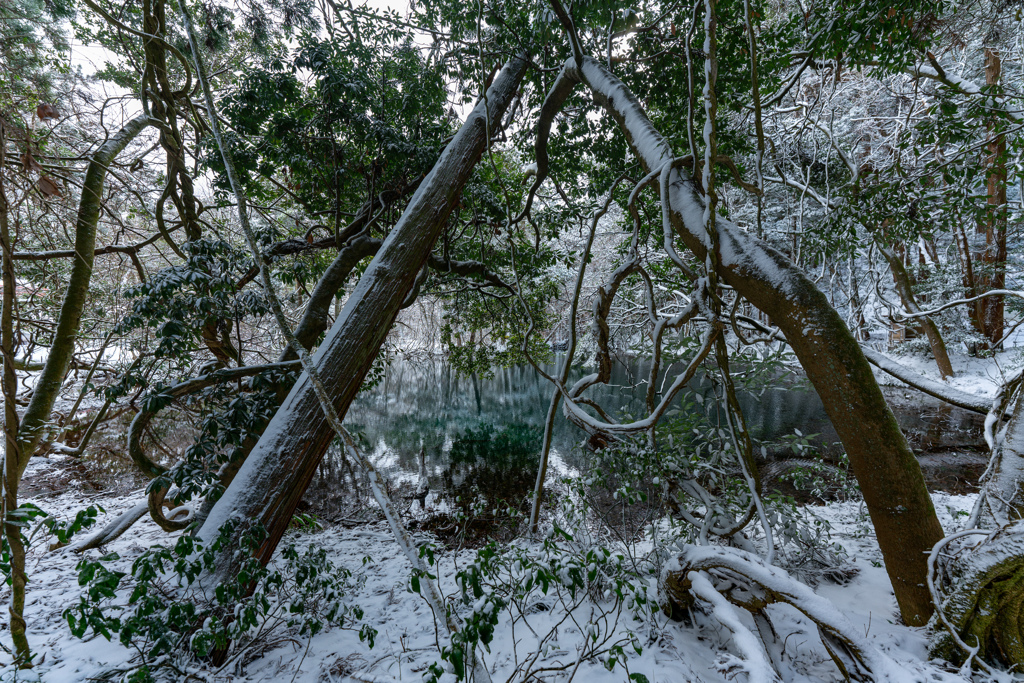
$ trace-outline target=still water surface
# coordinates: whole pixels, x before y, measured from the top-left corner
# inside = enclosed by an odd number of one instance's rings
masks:
[[[500,489],[512,497],[529,488],[535,475],[541,432],[552,393],[550,384],[528,366],[495,369],[492,377],[461,377],[443,361],[395,359],[376,388],[361,394],[346,416],[346,425],[362,436],[364,446],[383,473],[394,483],[416,484],[421,447],[432,491],[457,490],[469,486]],[[983,418],[906,390],[886,388],[885,392],[908,438],[927,468],[931,458],[937,465],[977,465]],[[741,404],[753,439],[770,444],[798,430],[804,434],[816,434],[815,443],[833,457],[838,451],[838,438],[825,413],[821,401],[808,384],[791,376],[778,378],[773,387],[740,393]],[[588,393],[611,414],[643,416],[645,398],[647,365],[642,359],[615,365],[611,384],[594,387]],[[559,414],[555,424],[553,443],[554,476],[583,467],[588,454],[579,447],[585,435]],[[306,500],[328,497],[352,480],[337,455],[327,456]],[[714,404],[710,382],[695,380],[689,388],[705,396],[705,407]],[[584,374],[582,369],[574,372],[573,380]],[[958,471],[951,476],[961,479],[964,474]]]

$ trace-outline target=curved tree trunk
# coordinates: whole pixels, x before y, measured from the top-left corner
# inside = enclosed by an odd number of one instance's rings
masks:
[[[720,248],[717,271],[720,277],[780,326],[820,396],[848,454],[865,499],[904,620],[911,625],[924,625],[933,610],[926,584],[928,551],[943,537],[921,470],[881,393],[859,345],[826,298],[801,271],[770,246],[721,217],[716,222]],[[655,129],[628,88],[594,59],[586,58],[581,66],[569,59],[563,73],[571,80],[589,85],[594,97],[618,123],[635,154],[649,173],[673,161],[674,153],[660,133]],[[702,261],[707,255],[707,237],[703,220],[704,204],[692,181],[677,169],[670,170],[669,197],[672,226],[689,249]],[[568,97],[571,88],[548,97]]]
[[[358,263],[365,257],[376,255],[381,246],[381,241],[365,236],[358,236],[340,250],[311,293],[304,312],[295,329],[295,337],[307,350],[313,347],[319,337],[327,328],[330,305],[337,293]],[[280,358],[281,362],[296,359],[297,355],[290,347],[286,347]]]
[[[83,186],[76,224],[75,241],[76,255],[58,319],[56,331],[47,359],[23,418],[18,436],[19,446],[26,458],[34,451],[43,435],[44,428],[50,417],[53,405],[69,367],[93,270],[97,223],[101,208],[103,187],[108,166],[129,143],[150,124],[150,118],[143,114],[132,119],[92,155]]]
[[[485,147],[518,89],[527,68],[525,57],[512,58],[466,121],[414,195],[401,218],[373,260],[313,359],[325,386],[333,388],[335,410],[344,416],[434,245]],[[231,483],[197,533],[205,542],[215,540],[223,523],[232,518],[263,525],[268,534],[255,555],[265,564],[271,557],[334,434],[307,375],[303,373]],[[239,559],[229,543],[217,558],[217,575],[228,577]]]
[[[18,658],[26,662],[30,659],[22,613],[25,599],[25,581],[24,552],[20,540],[20,528],[10,516],[18,507],[18,487],[22,474],[44,435],[57,397],[70,365],[93,270],[97,226],[102,200],[103,187],[108,166],[129,143],[151,123],[149,117],[143,114],[129,120],[118,133],[108,139],[91,157],[83,184],[76,224],[75,241],[75,257],[50,350],[29,404],[18,428],[14,447],[8,442],[4,465],[4,507],[7,517],[4,530],[12,549],[11,633],[17,649]],[[14,281],[9,244],[5,244],[4,264],[5,278]],[[13,303],[12,287],[5,287],[5,309]]]

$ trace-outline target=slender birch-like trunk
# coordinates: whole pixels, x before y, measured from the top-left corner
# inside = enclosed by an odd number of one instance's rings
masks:
[[[11,602],[11,632],[19,661],[28,665],[31,657],[26,637],[23,614],[26,578],[24,549],[21,544],[20,529],[12,515],[18,508],[17,492],[20,479],[46,431],[54,405],[70,365],[91,280],[95,253],[96,230],[102,202],[102,195],[108,166],[125,147],[150,124],[150,117],[142,114],[128,121],[120,131],[111,137],[91,156],[84,181],[77,215],[75,237],[75,257],[49,353],[12,445],[8,435],[4,466],[4,531],[12,548],[11,568],[13,579]],[[15,282],[12,255],[5,222],[0,228],[3,233],[4,307],[2,337],[5,385],[13,371],[13,333],[8,327],[11,323],[10,311],[13,305]],[[8,425],[16,419],[12,401],[6,401],[5,421]]]
[[[915,314],[921,313],[921,309],[914,294],[911,279],[901,258],[881,239],[876,236],[876,245],[888,265],[894,281],[896,290],[904,307],[908,313]],[[943,379],[953,377],[954,373],[946,346],[937,325],[931,317],[925,315],[919,319],[919,324],[924,332],[941,375]]]
[[[23,616],[27,578],[25,567],[25,550],[17,520],[10,513],[17,509],[21,459],[17,439],[19,423],[15,400],[17,389],[17,378],[15,370],[14,309],[16,286],[9,221],[9,208],[3,176],[4,160],[0,153],[0,262],[2,266],[2,308],[0,312],[0,351],[3,363],[2,388],[4,403],[4,439],[3,496],[2,501],[4,526],[1,533],[6,534],[10,549],[12,593],[9,611],[11,635],[17,659],[22,667],[31,665],[31,654],[26,635],[26,623]],[[0,152],[6,149],[5,130],[0,123]]]

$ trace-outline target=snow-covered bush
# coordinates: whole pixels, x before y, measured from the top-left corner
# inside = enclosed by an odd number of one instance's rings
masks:
[[[180,680],[203,659],[220,667],[242,662],[276,638],[282,628],[301,638],[308,638],[331,626],[355,629],[372,646],[376,630],[362,622],[362,610],[347,597],[361,586],[361,579],[346,568],[331,563],[324,548],[310,548],[301,553],[292,545],[285,549],[278,567],[262,567],[258,561],[250,558],[232,579],[213,586],[206,583],[218,547],[230,537],[230,523],[217,541],[207,546],[192,536],[182,535],[173,546],[153,546],[140,555],[127,572],[117,569],[120,558],[114,553],[96,560],[83,560],[78,564],[79,582],[84,590],[77,603],[63,612],[72,633],[82,639],[89,630],[109,640],[116,636],[123,645],[137,652],[130,668],[114,672],[122,680],[134,682]],[[241,551],[249,556],[261,539],[258,531],[245,534]]]
[[[625,440],[599,452],[590,475],[583,481],[578,494],[592,499],[599,489],[609,490],[618,509],[613,518],[608,505],[594,504],[594,511],[609,525],[631,516],[624,511],[631,506],[649,506],[669,513],[665,524],[660,524],[659,552],[670,554],[683,544],[708,542],[718,536],[722,541],[750,549],[771,544],[776,563],[812,585],[823,578],[844,580],[848,575],[845,553],[831,541],[829,522],[815,515],[812,508],[799,505],[791,498],[778,494],[762,495],[760,503],[765,517],[758,525],[750,489],[727,437],[693,410],[686,410],[687,398],[683,398],[682,416],[670,421],[670,436],[654,448],[644,437]],[[791,474],[815,495],[830,485],[833,467],[807,453]],[[847,472],[838,485],[851,496],[855,495],[855,483]],[[765,534],[764,524],[769,525],[771,538]],[[652,512],[648,519],[659,516]]]
[[[476,552],[475,558],[455,575],[459,591],[456,608],[462,618],[462,627],[440,646],[442,660],[448,663],[460,681],[468,677],[477,647],[488,652],[497,629],[528,632],[534,637],[510,640],[519,664],[516,680],[529,680],[552,667],[550,657],[561,650],[558,641],[560,633],[570,629],[584,635],[584,643],[577,645],[575,667],[586,661],[599,661],[610,671],[621,665],[630,680],[639,680],[629,670],[628,655],[642,653],[641,639],[632,629],[653,625],[654,601],[647,595],[653,579],[653,565],[638,566],[620,547],[598,540],[577,517],[566,529],[556,524],[542,541],[507,544],[491,543]],[[423,680],[437,682],[445,672],[440,664],[433,664]],[[420,587],[414,574],[412,588],[417,593]],[[558,616],[553,619],[537,617],[542,613]],[[630,616],[637,620],[626,626]]]

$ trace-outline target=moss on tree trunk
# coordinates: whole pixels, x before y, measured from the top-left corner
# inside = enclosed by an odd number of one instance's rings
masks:
[[[767,315],[780,327],[815,387],[846,450],[865,499],[904,621],[911,625],[924,625],[933,611],[926,583],[928,551],[943,537],[921,470],[880,390],[860,346],[822,292],[781,253],[721,217],[717,224],[719,249],[717,270],[720,278]],[[596,100],[615,119],[647,172],[654,171],[673,161],[674,152],[648,119],[632,93],[597,61],[587,57],[581,66],[568,61],[564,73],[574,80],[588,84]],[[702,199],[691,180],[678,170],[672,169],[668,190],[672,224],[678,236],[698,258],[704,261],[707,251]],[[568,89],[557,96],[568,97]]]

